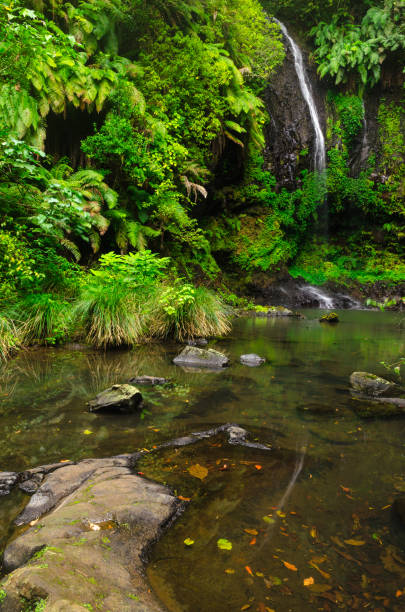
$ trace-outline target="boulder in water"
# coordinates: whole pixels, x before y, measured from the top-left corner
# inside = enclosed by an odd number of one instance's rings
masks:
[[[162,377],[158,377],[146,375],[141,375],[143,376],[138,376],[131,379],[130,379],[129,383],[132,385],[140,384],[141,385],[153,385],[151,386],[167,384],[168,380],[168,379]]]
[[[400,398],[378,397],[371,398],[373,397],[366,398],[366,396],[352,393],[352,396],[356,401],[354,405],[354,409],[360,418],[386,418],[403,415],[405,414],[405,399]]]
[[[319,321],[322,323],[334,323],[332,324],[339,322],[339,317],[337,313],[333,312],[330,313],[326,314],[325,314],[320,317]]]
[[[365,394],[366,396],[377,397],[395,387],[395,383],[382,378],[370,373],[364,372],[353,372],[350,377],[350,383],[355,391]]]
[[[9,494],[12,488],[16,482],[18,478],[18,473],[12,472],[0,472],[0,496]]]
[[[213,369],[222,368],[229,365],[229,358],[217,351],[212,349],[203,349],[196,347],[186,346],[178,356],[173,359],[173,363],[180,366],[212,368]]]
[[[118,410],[125,411],[138,408],[142,401],[142,396],[137,387],[127,384],[116,384],[97,395],[96,398],[88,402],[89,408],[91,412]]]
[[[240,362],[244,365],[246,365],[252,367],[258,366],[264,363],[266,360],[258,355],[253,353],[251,354],[245,354],[240,356]]]

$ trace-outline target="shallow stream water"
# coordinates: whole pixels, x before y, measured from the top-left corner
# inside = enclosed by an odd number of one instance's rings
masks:
[[[214,612],[236,610],[301,612],[332,609],[405,610],[405,535],[390,508],[395,497],[405,493],[405,419],[363,420],[356,416],[347,381],[352,370],[370,371],[387,376],[379,361],[393,361],[405,353],[405,335],[399,326],[399,314],[342,310],[339,324],[332,326],[318,323],[319,311],[305,311],[306,319],[242,318],[235,320],[231,335],[209,345],[230,355],[231,367],[218,372],[187,370],[172,365],[172,359],[179,351],[179,345],[148,345],[134,351],[98,353],[78,347],[27,351],[0,370],[0,470],[17,471],[60,460],[107,456],[156,446],[175,437],[232,421],[249,430],[252,438],[272,447],[268,451],[230,446],[222,435],[179,449],[168,448],[146,456],[137,469],[151,478],[168,484],[189,503],[182,515],[151,552],[148,573],[150,584],[170,611]],[[140,374],[169,377],[173,384],[164,388],[144,388],[145,409],[138,415],[102,416],[87,412],[86,402],[108,386]],[[3,546],[12,532],[12,520],[29,498],[18,491],[0,499],[0,539]],[[238,363],[240,354],[254,352],[266,358],[266,364],[253,369]],[[209,471],[202,480],[191,475],[188,469],[198,464]],[[218,538],[230,541],[232,550],[219,550]],[[309,404],[315,409],[315,413],[301,409]],[[188,547],[183,543],[187,537],[195,543]]]

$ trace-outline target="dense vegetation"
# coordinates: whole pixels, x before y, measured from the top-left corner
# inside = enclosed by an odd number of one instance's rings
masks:
[[[285,0],[277,3],[254,0],[72,0],[30,0],[0,4],[0,296],[1,354],[6,356],[21,343],[58,343],[76,335],[100,347],[135,343],[150,337],[176,337],[218,334],[227,331],[227,311],[221,299],[197,284],[213,285],[225,295],[232,289],[245,290],[239,279],[262,271],[272,273],[286,266],[316,282],[354,279],[399,281],[405,278],[403,240],[405,177],[404,105],[390,95],[379,95],[378,122],[381,142],[378,153],[372,151],[366,167],[354,177],[349,163],[364,120],[363,96],[372,88],[401,87],[405,38],[402,0],[352,3]],[[312,29],[301,33],[312,45],[320,76],[329,81],[328,112],[328,172],[326,181],[305,169],[298,178],[296,190],[279,190],[263,159],[264,127],[268,119],[264,98],[266,84],[285,56],[279,26],[264,14],[263,8],[296,24],[296,15],[307,16]],[[317,219],[328,191],[331,241],[321,236]]]

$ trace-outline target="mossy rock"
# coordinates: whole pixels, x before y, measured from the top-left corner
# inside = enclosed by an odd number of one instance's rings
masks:
[[[337,313],[333,312],[327,314],[325,314],[320,317],[319,321],[322,323],[338,323],[339,321],[339,317]]]

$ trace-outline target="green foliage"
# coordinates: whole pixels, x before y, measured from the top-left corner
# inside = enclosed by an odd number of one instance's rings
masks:
[[[383,7],[374,6],[367,11],[360,24],[353,23],[349,15],[343,18],[338,13],[330,23],[321,22],[310,31],[315,40],[316,49],[315,57],[319,64],[319,73],[321,77],[329,75],[335,79],[335,83],[347,82],[351,76],[360,77],[360,82],[364,85],[375,85],[380,80],[382,67],[387,60],[394,62],[405,49],[405,22],[403,18],[403,0],[385,0]]]
[[[42,343],[50,345],[60,343],[66,340],[69,331],[71,319],[71,306],[68,302],[53,294],[43,293],[28,295],[18,302],[14,310],[14,317],[21,322],[21,328],[22,340],[24,344]]]

